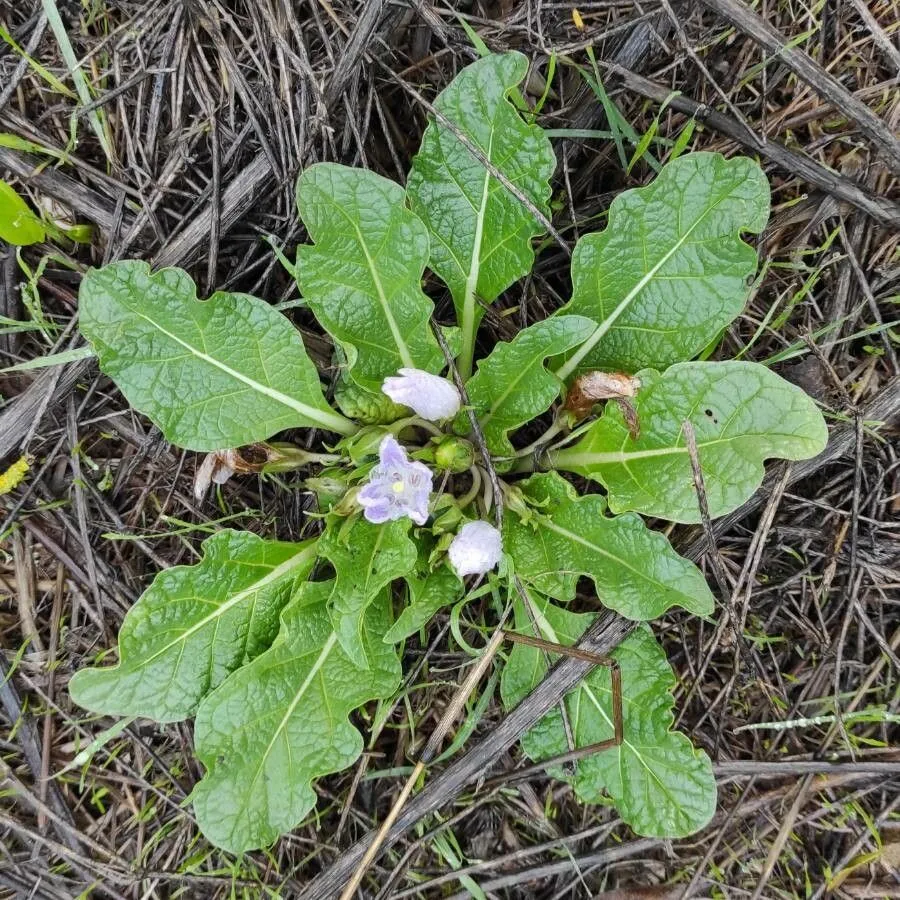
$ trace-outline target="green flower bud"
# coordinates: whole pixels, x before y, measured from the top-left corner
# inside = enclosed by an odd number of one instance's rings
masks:
[[[461,473],[466,471],[474,464],[475,454],[474,448],[468,440],[455,436],[447,436],[439,440],[434,454],[435,464],[438,469],[450,471],[452,473]]]

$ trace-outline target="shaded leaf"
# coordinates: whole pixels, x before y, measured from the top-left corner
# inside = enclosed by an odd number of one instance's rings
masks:
[[[414,634],[431,620],[435,613],[442,608],[455,602],[463,595],[463,582],[448,565],[442,565],[433,571],[429,571],[427,554],[420,554],[419,563],[416,571],[405,576],[408,588],[406,605],[384,637],[385,642],[396,643]]]
[[[611,204],[607,228],[580,238],[572,258],[573,297],[561,312],[589,316],[599,324],[591,338],[570,355],[558,372],[563,379],[576,372],[599,368],[634,372],[645,367],[661,368],[696,355],[740,313],[746,301],[749,280],[757,269],[757,252],[739,238],[742,231],[760,233],[769,216],[769,186],[757,162],[743,157],[727,160],[717,153],[699,152],[680,157],[666,165],[650,185],[620,193]]]
[[[544,412],[559,395],[562,382],[546,370],[544,363],[547,358],[579,344],[594,330],[594,322],[580,316],[560,316],[536,323],[519,332],[511,342],[499,342],[487,357],[478,362],[478,370],[466,386],[470,402],[477,414],[488,448],[498,456],[512,456],[513,448],[507,436],[510,431],[527,423]],[[469,421],[464,412],[457,420],[464,428]]]
[[[431,267],[450,288],[463,334],[461,367],[466,375],[471,372],[474,332],[482,315],[475,298],[489,303],[532,268],[534,256],[530,240],[544,229],[529,210],[493,176],[448,127],[433,120],[428,126],[408,178],[407,193],[412,210],[424,221],[431,235]],[[434,107],[460,130],[537,208],[547,215],[550,192],[549,179],[556,167],[551,143],[539,126],[526,124],[508,99],[511,90],[524,79],[529,63],[519,52],[487,56],[466,67],[436,99]]]
[[[677,683],[664,654],[646,625],[630,635],[611,653],[621,667],[624,742],[619,746],[579,760],[572,780],[577,796],[584,802],[607,802],[610,797],[623,820],[638,834],[653,837],[682,837],[696,832],[708,823],[716,809],[716,782],[707,755],[694,747],[684,734],[670,730],[674,722],[672,690]],[[566,695],[566,707],[577,748],[613,738],[611,677],[609,668],[595,667],[577,688]],[[516,644],[501,677],[501,694],[507,709],[516,705],[542,680],[547,671],[547,659],[541,650]],[[566,645],[574,644],[594,619],[592,615],[571,613],[542,599],[534,599],[533,606],[543,639]],[[528,757],[539,762],[569,750],[559,710],[549,713],[521,739],[522,748]],[[516,612],[517,631],[531,634],[531,620],[519,602]],[[566,778],[558,769],[552,774]]]
[[[390,582],[410,572],[416,564],[416,547],[407,534],[411,523],[407,517],[377,525],[359,517],[348,526],[345,519],[334,519],[319,540],[318,554],[332,563],[336,574],[333,592],[328,607],[337,638],[346,654],[362,669],[371,665],[367,657],[364,627],[366,609]]]
[[[360,386],[379,392],[384,378],[396,374],[401,367],[413,367],[437,374],[446,362],[429,325],[434,305],[421,289],[422,276],[429,257],[429,236],[422,222],[406,208],[403,187],[371,171],[322,162],[305,169],[297,183],[298,210],[315,245],[298,246],[294,273],[302,294],[323,327],[339,342],[346,356],[351,378]]]
[[[206,301],[198,301],[194,283],[183,269],[167,268],[151,274],[147,263],[130,259],[87,271],[79,293],[80,329],[96,350],[102,371],[113,379],[131,404],[157,424],[170,442],[192,450],[211,451],[252,443],[291,427],[321,427],[347,435],[356,427],[329,407],[323,396],[317,371],[306,353],[298,332],[283,315],[260,299],[248,295],[217,292]]]
[[[395,650],[381,639],[390,622],[388,594],[384,591],[367,609],[362,637],[371,668],[362,671],[344,652],[330,622],[326,601],[335,586],[332,582],[308,583],[282,614],[281,630],[271,648],[235,673],[201,703],[195,726],[195,752],[208,771],[190,794],[201,830],[213,843],[234,853],[267,846],[282,834],[291,831],[314,806],[317,798],[310,783],[317,777],[346,768],[358,758],[363,748],[363,738],[347,718],[351,711],[370,700],[389,696],[400,681],[400,667]]]
[[[661,374],[650,370],[639,373],[642,387],[634,401],[641,426],[640,437],[632,439],[620,409],[609,403],[604,413],[575,445],[549,455],[552,466],[594,478],[607,488],[611,510],[617,513],[631,510],[679,522],[699,522],[700,515],[682,423],[689,419],[694,427],[711,517],[722,516],[744,503],[758,487],[764,475],[763,460],[773,457],[795,460],[813,457],[824,449],[828,436],[825,422],[814,402],[801,390],[758,363],[733,361],[679,363]]]
[[[82,669],[69,682],[69,694],[79,706],[108,715],[145,717],[161,722],[180,721],[194,714],[201,699],[236,669],[268,648],[277,633],[280,612],[311,571],[317,554],[315,540],[298,544],[265,540],[249,532],[222,530],[203,542],[203,560],[194,565],[174,567],[161,572],[126,615],[119,634],[119,664],[112,667]]]
[[[631,619],[646,620],[656,618],[675,605],[699,615],[707,615],[713,611],[713,596],[700,570],[675,552],[664,535],[650,530],[639,516],[631,514],[614,517],[606,516],[606,501],[599,495],[578,496],[572,486],[556,473],[534,475],[520,485],[525,497],[537,507],[528,522],[511,512],[504,519],[504,549],[514,560],[517,574],[540,591],[563,601],[574,598],[577,578],[583,574],[593,580],[598,598],[604,605]]]

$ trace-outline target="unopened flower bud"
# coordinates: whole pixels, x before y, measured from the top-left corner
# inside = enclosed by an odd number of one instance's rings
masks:
[[[457,574],[461,577],[472,574],[483,574],[491,570],[499,563],[502,553],[502,535],[496,528],[484,521],[474,521],[464,524],[453,540],[448,551],[450,561]]]
[[[455,474],[467,471],[474,464],[475,454],[473,446],[468,440],[457,436],[446,436],[439,441],[435,450],[435,464],[438,469],[445,470]]]
[[[446,379],[418,369],[406,367],[399,370],[399,375],[386,378],[382,386],[382,392],[396,403],[409,407],[421,418],[435,422],[450,418],[458,412],[461,404],[460,394],[454,385]]]

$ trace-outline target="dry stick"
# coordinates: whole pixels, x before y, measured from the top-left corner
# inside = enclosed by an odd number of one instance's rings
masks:
[[[48,22],[46,12],[42,11],[39,16],[26,45],[19,61],[6,84],[0,92],[0,109],[6,106],[28,69],[30,59],[34,54],[45,32]]]
[[[707,543],[707,552],[717,584],[723,596],[727,598],[731,596],[732,589],[728,582],[721,560],[719,556],[710,516],[706,491],[693,424],[689,419],[685,419],[682,424],[682,430],[684,434],[691,466],[693,480],[699,508],[702,526]],[[735,628],[737,621],[734,611],[728,610]]]
[[[819,94],[856,122],[862,132],[873,144],[895,175],[900,175],[900,143],[887,125],[849,91],[832,75],[805,53],[794,47],[790,47],[780,33],[760,16],[739,0],[701,0],[705,5],[721,15],[776,57],[781,64],[785,65]]]
[[[485,649],[460,688],[455,694],[425,746],[419,758],[393,806],[364,855],[341,895],[341,900],[351,900],[368,867],[376,857],[391,828],[405,805],[416,784],[425,771],[426,767],[437,755],[447,733],[493,659],[505,636],[502,627],[498,627]]]
[[[717,777],[730,777],[751,776],[757,778],[780,777],[810,774],[816,775],[837,774],[870,774],[888,778],[900,775],[900,762],[869,761],[831,762],[812,760],[791,760],[767,762],[737,760],[712,763]]]
[[[874,17],[865,0],[851,0],[852,4],[882,51],[890,60],[900,76],[900,51]]]
[[[809,796],[813,778],[813,775],[807,775],[798,786],[796,797],[787,813],[771,846],[754,892],[750,900],[759,900],[765,887],[771,876],[798,817]]]
[[[727,606],[727,613],[730,620],[735,649],[735,670],[739,662],[744,660],[746,648],[743,643],[743,637],[739,629],[739,619],[736,608],[732,589],[728,582],[718,551],[709,511],[706,491],[693,424],[690,420],[686,419],[682,424],[689,455],[694,485],[700,511],[702,526],[707,543],[707,556],[711,563],[716,581]]]
[[[537,638],[512,632],[505,632],[506,636],[510,641],[590,662],[594,665],[610,668],[613,723],[614,734],[612,738],[590,744],[544,760],[534,765],[510,771],[482,783],[482,789],[489,789],[496,786],[544,772],[551,767],[577,761],[621,745],[624,739],[621,671],[618,661],[612,658],[576,648],[567,647]]]
[[[671,89],[615,64],[607,64],[608,68],[620,76],[624,87],[659,103],[666,103],[671,108],[692,117],[767,158],[787,172],[816,186],[827,193],[856,207],[881,224],[895,229],[900,228],[900,204],[872,193],[866,188],[823,166],[807,156],[789,149],[771,137],[763,141],[754,133],[745,129],[738,121],[684,95],[672,95]]]

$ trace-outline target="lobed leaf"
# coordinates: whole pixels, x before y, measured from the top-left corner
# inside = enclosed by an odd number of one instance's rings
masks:
[[[796,460],[814,457],[826,447],[827,429],[819,409],[807,394],[758,363],[730,361],[680,363],[660,374],[651,370],[639,373],[642,386],[633,402],[641,425],[638,439],[632,438],[618,406],[608,403],[602,417],[591,425],[583,437],[571,447],[548,454],[552,467],[577,473],[601,482],[608,490],[610,509],[615,513],[632,510],[678,522],[700,522],[700,514],[683,426],[687,419],[693,424],[711,518],[723,515],[742,505],[760,485],[764,474],[763,460],[774,457]]]
[[[411,520],[404,518],[376,525],[361,517],[348,525],[345,519],[334,519],[319,540],[318,553],[332,564],[336,574],[333,591],[328,606],[335,632],[343,650],[356,665],[363,669],[369,667],[364,630],[366,609],[390,582],[410,572],[415,567],[417,556],[416,546],[407,536]]]
[[[650,530],[638,516],[631,514],[614,517],[606,516],[606,501],[599,495],[578,496],[572,486],[556,473],[533,475],[519,486],[526,497],[536,508],[527,521],[510,512],[504,519],[503,542],[505,551],[513,558],[517,574],[540,591],[565,602],[574,598],[577,578],[583,574],[593,580],[600,603],[632,620],[647,620],[656,618],[675,605],[699,615],[708,615],[714,610],[713,596],[700,570],[675,552],[664,535]]]
[[[663,368],[675,362],[692,358],[711,342],[742,310],[757,263],[757,252],[739,238],[742,231],[760,233],[769,216],[770,193],[767,181],[757,162],[743,157],[727,160],[718,153],[700,152],[682,156],[666,165],[650,185],[620,193],[611,205],[606,229],[583,236],[576,245],[571,264],[573,296],[560,312],[587,316],[599,323],[594,333],[579,349],[571,353],[557,372],[562,378],[591,369],[625,370],[632,373],[644,367]]]
[[[203,542],[203,558],[195,565],[174,567],[160,572],[126,616],[119,634],[119,665],[81,670],[69,681],[69,693],[77,705],[106,715],[147,717],[159,722],[181,721],[194,714],[201,699],[231,673],[269,647],[278,630],[279,613],[312,570],[317,552],[314,540],[298,544],[265,540],[249,532],[223,530]]]
[[[611,654],[619,663],[621,670],[624,742],[619,746],[578,760],[573,778],[558,770],[552,774],[572,782],[577,796],[584,802],[601,803],[611,798],[623,820],[637,833],[648,837],[675,838],[693,834],[709,822],[716,808],[716,784],[709,759],[703,751],[695,749],[684,734],[671,731],[674,720],[672,712],[675,678],[663,652],[645,625],[625,639]],[[611,675],[608,667],[595,667],[577,688],[566,695],[565,704],[576,748],[613,738]],[[501,679],[501,698],[508,709],[516,705],[545,677],[548,668],[547,655],[538,649],[516,644],[511,653]],[[531,604],[544,639],[565,645],[574,645],[595,617],[562,609],[543,599],[534,599]],[[569,748],[559,709],[548,714],[521,739],[522,749],[531,760],[542,761],[566,752]],[[531,620],[519,600],[516,615],[517,630],[531,634]]]
[[[403,187],[371,171],[322,162],[305,169],[297,183],[298,210],[315,245],[298,247],[294,273],[301,292],[320,323],[340,344],[347,358],[350,377],[360,386],[379,393],[384,377],[395,375],[401,367],[412,367],[438,374],[446,362],[429,325],[434,305],[421,289],[422,276],[429,257],[429,236],[424,224],[406,207]]]
[[[433,571],[428,571],[427,560],[420,553],[418,571],[406,575],[407,590],[407,603],[391,627],[384,636],[384,640],[389,643],[397,643],[412,635],[429,622],[436,612],[442,608],[455,602],[462,596],[464,585],[458,575],[446,564]]]
[[[270,649],[233,674],[201,703],[195,726],[195,749],[207,772],[190,794],[201,830],[215,845],[236,853],[267,846],[284,833],[291,831],[314,806],[317,798],[310,784],[317,777],[346,768],[359,757],[364,744],[361,735],[347,719],[352,710],[373,699],[388,697],[399,683],[401,671],[396,651],[381,639],[390,622],[389,592],[384,591],[367,608],[362,638],[371,667],[363,671],[345,654],[330,621],[326,603],[335,586],[333,582],[307,582],[282,615],[281,631]]]
[[[315,367],[308,357],[298,332],[283,315],[260,299],[248,295],[217,292],[206,301],[198,301],[191,276],[179,268],[166,268],[151,274],[148,264],[130,259],[87,271],[79,295],[79,328],[96,350],[101,370],[113,379],[133,407],[146,414],[172,443],[192,450],[211,451],[262,441],[289,427],[320,427],[348,435],[356,426],[327,406]]]
[[[532,268],[534,255],[530,240],[543,230],[531,212],[480,162],[449,127],[434,120],[428,124],[408,178],[407,194],[412,210],[423,220],[431,236],[431,268],[450,288],[463,334],[461,368],[466,376],[471,372],[474,333],[482,313],[475,299],[489,303]],[[527,125],[507,97],[527,73],[528,63],[522,54],[513,52],[487,56],[467,66],[435,100],[435,108],[448,120],[514,185],[544,214],[549,213],[550,182],[556,163],[550,141],[538,125]]]
[[[595,326],[591,320],[580,316],[560,316],[539,322],[519,332],[511,342],[497,344],[488,356],[478,363],[478,370],[466,386],[469,399],[478,416],[489,450],[499,456],[512,456],[513,448],[507,436],[510,431],[527,423],[544,412],[560,394],[561,381],[545,369],[545,360],[581,343],[591,334]],[[462,413],[459,421],[465,425],[469,419]]]

